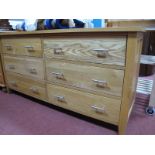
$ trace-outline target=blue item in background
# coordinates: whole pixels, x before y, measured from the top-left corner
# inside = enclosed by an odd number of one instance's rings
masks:
[[[68,29],[69,27],[69,25],[63,25],[62,22],[63,19],[56,19],[56,20],[55,24],[56,28],[61,29]]]
[[[92,22],[94,26],[94,28],[100,28],[105,27],[105,20],[103,19],[93,19]]]
[[[52,19],[45,19],[44,21],[44,25],[46,29],[52,29],[53,28],[52,25]]]
[[[75,25],[74,27],[70,27],[69,23],[65,23],[64,25],[63,20],[64,19],[56,19],[55,26],[55,27],[59,29],[63,29],[76,28],[83,28],[85,25],[85,23],[77,19],[73,19],[73,21]]]
[[[73,19],[73,20],[75,24],[75,28],[83,28],[85,25],[85,23],[79,20],[75,19]]]

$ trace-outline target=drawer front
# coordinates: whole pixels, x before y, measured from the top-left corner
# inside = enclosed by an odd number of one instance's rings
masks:
[[[122,101],[113,99],[87,93],[62,87],[49,84],[47,84],[48,96],[49,102],[58,106],[74,111],[91,117],[114,124],[118,125],[120,106],[121,102]]]
[[[84,61],[92,63],[102,64],[115,65],[123,66],[125,65],[125,61],[126,41],[126,37],[106,37],[102,39],[94,38],[93,40],[91,39],[48,39],[44,40],[44,46],[45,56],[49,58],[55,58],[66,59],[71,60]]]
[[[5,70],[10,71],[21,74],[30,76],[35,78],[44,79],[44,75],[43,62],[42,58],[26,58],[16,57],[5,55],[4,56],[4,62]]]
[[[37,38],[30,38],[22,39],[24,38],[20,38],[18,39],[2,39],[2,45],[3,53],[7,53],[21,55],[34,56],[38,57],[42,57],[43,51],[42,53],[41,43],[41,39]]]
[[[27,78],[23,77],[19,75],[14,74],[9,72],[6,73],[6,74],[8,86],[11,88],[24,93],[28,95],[32,96],[39,99],[44,99],[45,101],[46,97],[45,88],[45,84],[46,83],[37,81]]]
[[[26,74],[25,69],[25,63],[24,58],[17,57],[7,56],[9,55],[4,55],[4,67],[6,71],[9,71],[21,74]]]
[[[43,59],[41,58],[25,58],[26,66],[25,64],[26,75],[31,76],[35,78],[44,79],[44,70]]]
[[[58,61],[47,59],[46,62],[46,66],[47,80],[53,82],[59,83],[61,84],[73,86],[79,88],[88,90],[91,92],[93,92],[101,94],[101,95],[106,94],[117,96],[121,96],[122,90],[123,79],[124,75],[124,71],[123,70],[119,70],[103,68],[91,66],[82,65],[70,63],[68,62]]]

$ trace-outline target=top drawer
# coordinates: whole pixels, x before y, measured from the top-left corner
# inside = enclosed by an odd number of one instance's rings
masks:
[[[39,38],[20,38],[16,39],[12,38],[14,39],[2,39],[2,51],[3,53],[7,53],[21,55],[33,56],[38,57],[42,57],[42,56],[41,39]]]
[[[112,36],[114,37],[94,38],[88,39],[84,38],[76,39],[77,38],[69,39],[45,39],[44,42],[44,46],[45,56],[48,58],[55,58],[71,60],[78,61],[84,61],[93,63],[111,65],[116,65],[123,66],[125,65],[125,61],[126,41],[126,37],[124,36],[120,37]]]

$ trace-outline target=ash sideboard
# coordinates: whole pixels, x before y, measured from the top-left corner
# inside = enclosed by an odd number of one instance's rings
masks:
[[[141,28],[106,28],[102,29],[79,29],[57,30],[53,30],[30,32],[19,32],[1,33],[0,36],[2,48],[1,53],[2,61],[7,88],[15,90],[60,107],[109,123],[118,126],[119,134],[125,134],[127,124],[134,101],[137,81],[137,77],[139,72],[139,62],[144,30]]]

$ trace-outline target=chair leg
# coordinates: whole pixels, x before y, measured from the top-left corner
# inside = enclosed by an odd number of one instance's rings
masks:
[[[151,93],[148,107],[146,108],[146,112],[151,115],[153,115],[155,112],[155,73],[153,79],[153,84]]]

